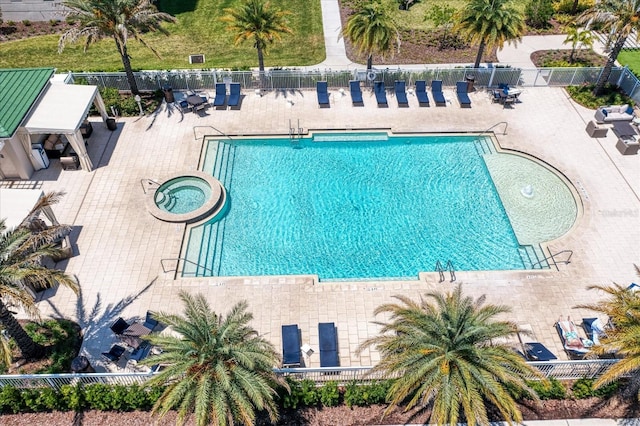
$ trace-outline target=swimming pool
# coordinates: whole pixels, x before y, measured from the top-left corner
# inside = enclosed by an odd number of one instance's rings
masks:
[[[418,136],[389,136],[383,133],[367,134],[335,134],[331,133],[293,141],[287,139],[246,139],[210,141],[204,171],[212,174],[222,182],[228,193],[228,211],[222,218],[191,229],[186,250],[186,258],[203,267],[184,265],[183,276],[235,276],[316,274],[322,279],[415,278],[420,271],[433,271],[437,261],[451,261],[457,270],[503,270],[526,269],[523,253],[483,158],[492,147],[489,137],[472,135]]]

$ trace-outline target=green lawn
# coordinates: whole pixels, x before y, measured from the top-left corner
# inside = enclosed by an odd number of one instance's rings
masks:
[[[178,23],[165,25],[171,36],[148,34],[144,39],[158,51],[162,59],[158,59],[138,42],[132,39],[128,45],[134,69],[234,68],[245,67],[257,67],[257,54],[250,41],[234,47],[233,36],[219,19],[224,13],[223,9],[236,6],[241,0],[159,0],[160,9],[175,16]],[[57,53],[58,36],[51,35],[34,37],[29,39],[0,43],[0,68],[37,67],[41,66],[54,67],[60,71],[122,71],[122,64],[113,41],[105,40],[91,46],[85,54],[82,43],[68,45],[62,54]],[[281,41],[270,46],[265,62],[266,67],[311,65],[321,62],[325,57],[320,0],[271,0],[272,5],[293,12],[288,18],[290,28],[294,31],[294,35],[284,35]],[[207,63],[190,65],[187,58],[191,54],[205,54]]]
[[[635,75],[640,76],[640,51],[636,50],[623,50],[618,56],[617,60],[624,66],[628,66],[628,67]]]

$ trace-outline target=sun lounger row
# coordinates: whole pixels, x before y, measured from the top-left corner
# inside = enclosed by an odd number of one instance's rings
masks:
[[[403,81],[394,81],[394,92],[399,107],[408,107],[409,105],[406,90],[406,83]],[[415,94],[420,106],[429,106],[430,104],[427,88],[426,81],[420,80],[415,82]],[[373,90],[378,107],[387,107],[388,103],[386,93],[386,88],[383,81],[374,82]],[[348,83],[353,106],[360,106],[364,105],[360,83],[358,80],[353,80]],[[446,106],[446,100],[442,91],[442,81],[434,79],[431,83],[431,92],[436,106]],[[328,88],[327,81],[319,81],[316,88],[319,107],[330,107]],[[458,82],[456,85],[456,94],[460,104],[463,107],[471,107],[471,101],[468,95],[468,82]]]
[[[215,95],[211,104],[214,108],[219,108],[227,106],[230,108],[238,107],[241,99],[241,87],[240,83],[229,83],[230,91],[227,99],[226,83],[216,83],[215,90]],[[209,105],[209,98],[207,93],[196,94],[187,92],[187,97],[177,102],[183,112],[191,111],[196,112],[205,108]]]
[[[321,367],[339,367],[338,346],[337,333],[335,323],[318,323],[319,340],[320,362]],[[302,346],[301,345],[301,333],[297,325],[282,325],[282,332],[283,360],[283,367],[297,367],[301,365]]]

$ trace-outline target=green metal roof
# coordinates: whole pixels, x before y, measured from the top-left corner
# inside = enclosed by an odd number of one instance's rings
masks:
[[[4,139],[11,138],[47,84],[54,72],[54,68],[39,68],[35,69],[0,69],[0,139]]]

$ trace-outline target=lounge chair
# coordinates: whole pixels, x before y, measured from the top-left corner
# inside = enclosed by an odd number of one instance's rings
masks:
[[[456,94],[461,107],[471,107],[471,101],[468,95],[468,83],[463,81],[456,82]]]
[[[378,107],[386,107],[388,106],[384,82],[380,81],[374,83],[374,92],[376,99]]]
[[[353,80],[349,82],[350,92],[351,97],[353,106],[354,105],[364,105],[363,100],[362,94],[360,86],[360,81],[356,80]]]
[[[131,360],[140,361],[144,359],[148,356],[150,352],[152,347],[150,343],[146,342],[144,342],[134,350],[133,350],[129,358]]]
[[[394,89],[396,97],[398,104],[399,107],[407,107],[409,106],[407,97],[406,92],[406,85],[404,81],[395,81],[394,84]]]
[[[213,105],[214,107],[219,106],[224,106],[226,98],[226,84],[224,83],[216,83],[215,92],[215,96],[213,101]]]
[[[439,105],[446,106],[446,100],[442,91],[442,81],[440,80],[432,80],[431,85],[432,96],[437,107]]]
[[[110,327],[111,330],[117,335],[121,335],[130,325],[123,318],[119,317]]]
[[[592,341],[594,345],[600,345],[600,340],[599,342],[600,337],[606,336],[606,327],[599,318],[582,318],[582,326],[588,339]]]
[[[428,95],[426,89],[426,81],[421,80],[415,82],[415,92],[420,106],[429,106],[429,100]]]
[[[113,362],[118,362],[120,358],[124,353],[126,350],[125,348],[119,345],[114,345],[110,348],[109,352],[102,352],[102,356]]]
[[[147,328],[152,331],[159,325],[159,323],[153,316],[153,312],[151,311],[147,311],[145,320],[143,324],[143,326]]]
[[[320,107],[330,107],[329,97],[328,90],[327,81],[318,81],[316,84],[317,97],[318,103]]]
[[[231,83],[230,86],[230,94],[228,100],[228,106],[231,107],[236,107],[239,105],[241,93],[241,88],[240,83]]]
[[[554,354],[541,343],[537,342],[530,342],[523,345],[525,358],[530,361],[548,361],[555,360],[558,358]]]
[[[337,341],[337,334],[335,325],[332,321],[331,323],[319,323],[318,327],[319,333],[320,367],[338,367],[339,363]]]
[[[283,356],[283,367],[300,366],[301,352],[301,341],[299,329],[297,325],[282,325],[282,332]]]
[[[190,104],[185,100],[183,100],[178,103],[178,106],[179,104],[181,110],[183,113],[188,112],[190,112],[192,108]]]
[[[555,325],[556,329],[558,333],[566,353],[571,358],[583,358],[589,351],[588,347],[594,343],[589,340],[583,340],[578,334],[578,330],[571,320],[568,317],[567,320],[559,320]]]

